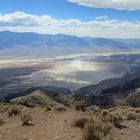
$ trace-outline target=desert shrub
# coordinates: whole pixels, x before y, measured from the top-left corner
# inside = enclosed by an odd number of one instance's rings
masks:
[[[85,101],[76,101],[74,105],[74,108],[79,111],[81,110],[84,111],[86,110],[87,105]]]
[[[109,131],[113,128],[112,127],[111,123],[103,123],[102,128],[102,132],[104,136],[106,136],[111,132]]]
[[[108,122],[112,123],[112,114],[106,111],[103,111],[100,117],[101,117],[101,118],[104,123],[108,123]]]
[[[107,111],[103,111],[102,114],[103,117],[108,115],[111,114]]]
[[[18,106],[14,106],[8,110],[8,115],[11,116],[20,114],[20,108]]]
[[[82,129],[83,131],[83,135],[85,140],[101,140],[109,134],[111,129],[112,129],[112,124],[109,122],[102,122],[104,121],[100,118],[90,118],[92,119],[88,119],[81,122],[81,119],[80,121],[80,125],[84,128]],[[78,124],[79,126],[79,121]]]
[[[122,128],[122,124],[121,126],[122,121],[123,121],[121,116],[118,114],[114,114],[110,116],[113,116],[111,117],[111,121],[114,126],[118,128]]]
[[[32,120],[32,119],[31,115],[27,114],[22,116],[21,117],[22,125],[24,126],[27,125],[25,126],[32,125],[33,125]]]
[[[0,126],[2,126],[5,122],[1,119],[0,120]]]
[[[47,106],[45,109],[45,112],[52,111],[52,107],[51,106]]]
[[[136,113],[130,113],[129,115],[128,113],[127,120],[134,120],[139,122],[140,120],[140,114]]]
[[[127,120],[136,120],[136,114],[132,113],[128,114]]]
[[[94,105],[89,108],[95,113],[101,113],[101,111],[100,107],[99,107],[95,105]]]
[[[96,122],[92,119],[90,119],[85,125],[83,129],[83,133],[84,137],[85,140],[101,140],[102,139],[102,135],[101,131],[102,133],[102,128],[101,124]]]
[[[83,118],[74,119],[72,123],[72,126],[77,127],[83,128],[86,123],[88,120],[88,119],[83,117]]]
[[[0,105],[0,113],[3,113],[8,111],[9,107],[5,105],[1,104]]]
[[[107,111],[104,111],[102,114],[101,118],[104,123],[110,123],[114,125],[115,127],[120,128],[121,128],[121,124],[123,120],[121,116],[120,115],[116,113],[117,114],[112,114]]]
[[[67,110],[66,107],[62,106],[57,106],[56,108],[55,106],[55,111],[57,111],[62,112]]]
[[[85,125],[83,130],[84,138],[86,140],[101,140],[109,134],[111,129],[112,129],[112,125],[109,123],[105,123],[100,120],[96,120],[92,119],[88,121]]]
[[[140,109],[136,109],[135,111],[136,113],[140,113]]]

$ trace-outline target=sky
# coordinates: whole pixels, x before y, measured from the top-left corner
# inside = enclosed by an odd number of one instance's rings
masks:
[[[19,32],[32,32],[44,34],[59,34],[57,33],[66,34],[80,36],[100,37],[111,38],[140,38],[140,0],[0,0],[0,31],[7,30]]]

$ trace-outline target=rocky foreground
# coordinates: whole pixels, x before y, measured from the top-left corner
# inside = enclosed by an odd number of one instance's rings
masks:
[[[92,106],[88,107],[86,106],[85,102],[79,101],[75,102],[73,105],[67,106],[61,103],[57,103],[56,101],[51,100],[48,97],[49,103],[44,105],[40,104],[28,107],[25,103],[25,105],[21,105],[21,101],[23,101],[23,97],[15,100],[20,102],[20,103],[16,102],[8,103],[0,103],[0,139],[3,140],[133,140],[140,140],[140,108],[134,108],[127,106],[120,106],[112,108],[106,109],[102,109],[96,106]],[[28,99],[29,102],[29,96],[24,98],[24,101]],[[36,92],[35,95],[39,95]]]

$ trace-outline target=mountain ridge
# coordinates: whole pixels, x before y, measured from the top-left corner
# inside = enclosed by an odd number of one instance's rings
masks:
[[[75,102],[77,100],[84,100],[89,106],[93,105],[97,105],[103,107],[112,107],[118,105],[126,105],[135,106],[135,102],[139,102],[135,100],[137,96],[139,99],[139,95],[140,93],[138,89],[140,88],[140,77],[135,78],[131,79],[124,79],[124,77],[121,78],[114,78],[101,81],[100,83],[96,85],[92,85],[80,88],[72,91],[68,89],[59,87],[49,86],[45,88],[41,87],[32,87],[27,90],[26,91],[6,96],[4,99],[5,101],[9,101],[15,98],[31,95],[30,94],[33,92],[37,90],[41,90],[41,91],[46,93],[50,96],[59,100],[59,101],[63,100],[73,103],[71,102]],[[131,96],[133,100],[131,102]],[[139,106],[139,105],[140,104],[136,105]]]
[[[75,36],[64,34],[53,34],[55,35],[47,34],[41,34],[30,32],[18,32],[4,31],[0,31],[0,44],[1,44],[0,48],[11,47],[13,47],[19,45],[30,45],[34,46],[33,45],[37,47],[39,45],[46,45],[49,47],[55,47],[57,46],[62,47],[71,46],[89,47],[98,46],[102,47],[107,46],[113,47],[126,49],[131,48],[138,48],[140,40],[140,39],[135,39],[138,41],[134,43],[134,39],[108,39],[108,38],[82,37]]]

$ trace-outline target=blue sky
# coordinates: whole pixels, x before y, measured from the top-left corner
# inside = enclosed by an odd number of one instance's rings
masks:
[[[133,0],[118,0],[120,1],[118,4],[117,0],[107,0],[104,2],[106,0],[4,0],[0,2],[0,30],[7,30],[18,31],[27,30],[35,32],[42,33],[53,33],[51,34],[59,33],[63,33],[83,36],[79,30],[82,28],[84,29],[85,36],[96,36],[102,37],[106,36],[111,37],[112,35],[117,37],[118,34],[127,35],[128,38],[134,38],[139,35],[140,29],[139,31],[140,25],[140,0]],[[29,30],[30,26],[34,24],[36,28]],[[56,30],[56,32],[48,30],[50,24],[51,28]],[[116,30],[116,34],[110,34],[114,29]],[[51,19],[46,18],[42,19],[45,15],[50,17]],[[109,26],[113,24],[117,26],[115,27],[112,26],[109,30]],[[47,22],[49,24],[44,25],[43,21]],[[125,28],[131,28],[132,26],[132,30],[128,30]],[[76,33],[71,31],[77,29]],[[42,29],[45,27],[46,28],[46,32]],[[130,32],[129,36],[125,33]],[[30,20],[27,18],[31,16],[31,19]],[[57,28],[55,27],[54,20],[56,24]],[[93,33],[89,30],[93,29]],[[62,25],[63,22],[66,25]],[[32,16],[37,16],[38,18]],[[86,28],[86,24],[87,26],[89,28]],[[120,32],[117,31],[120,29]],[[120,27],[118,30],[118,26]],[[104,31],[104,33],[101,32]],[[134,26],[134,31],[133,29]]]
[[[140,10],[120,10],[112,9],[106,8],[108,9],[100,8],[94,8],[82,6],[80,6],[74,3],[71,3],[66,0],[2,0],[4,1],[0,1],[0,13],[11,13],[17,11],[23,11],[30,14],[41,15],[47,14],[50,15],[55,18],[68,19],[74,18],[79,19],[85,21],[93,20],[96,17],[100,16],[104,16],[104,15],[111,19],[128,20],[134,21],[136,20],[140,20]]]

